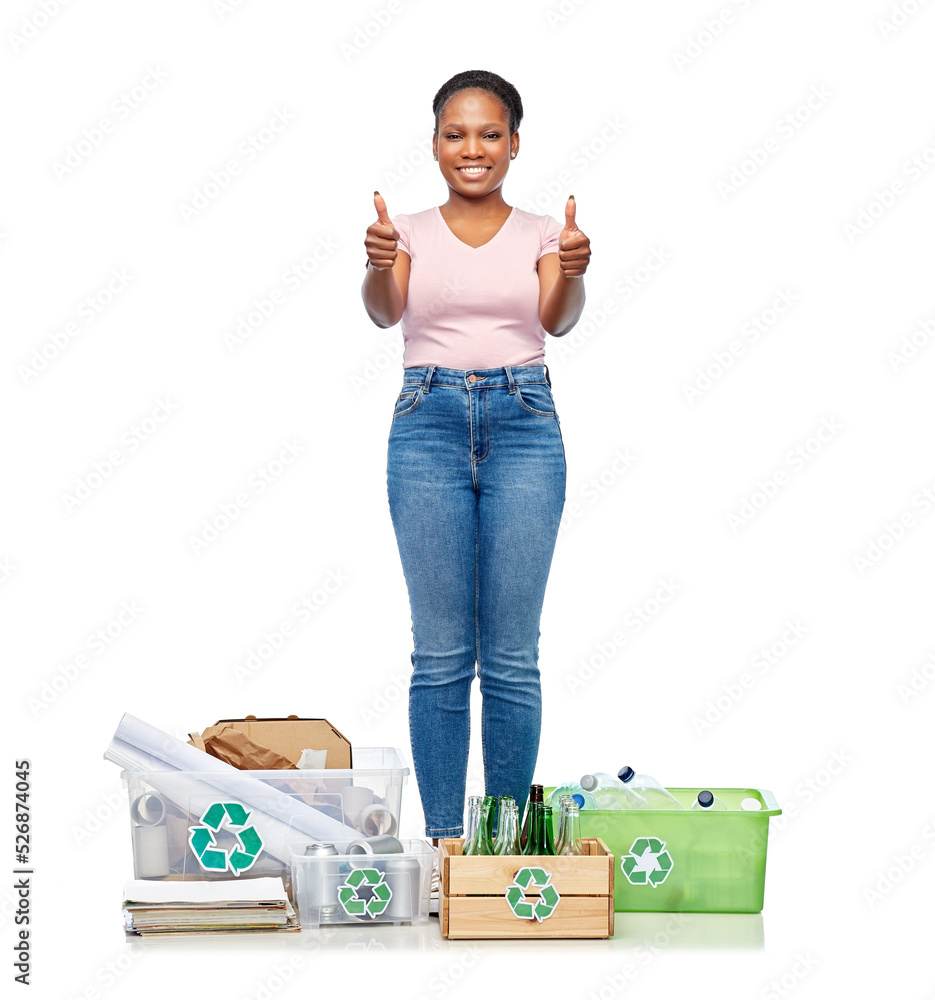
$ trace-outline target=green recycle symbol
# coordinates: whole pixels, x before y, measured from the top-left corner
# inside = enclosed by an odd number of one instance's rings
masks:
[[[392,897],[392,890],[384,880],[384,874],[374,868],[354,869],[338,891],[338,898],[347,915],[356,916],[368,915],[374,917],[384,912]],[[370,888],[372,894],[368,900],[358,896],[358,890],[363,884]]]
[[[539,923],[552,915],[561,898],[554,885],[550,884],[551,874],[541,868],[527,867],[519,870],[514,877],[514,883],[506,889],[505,897],[511,910],[516,917],[522,919],[536,919]],[[539,889],[539,896],[534,902],[526,899],[524,894],[531,889]]]
[[[202,868],[206,871],[224,872],[229,868],[236,876],[252,867],[262,849],[263,841],[253,826],[246,825],[250,815],[241,804],[216,802],[208,807],[200,818],[200,825],[189,827],[191,833],[189,843]],[[235,832],[240,846],[226,851],[217,847],[215,835],[222,826],[240,828]]]
[[[650,885],[656,887],[665,881],[673,867],[673,860],[665,848],[665,842],[655,837],[640,837],[634,840],[629,853],[621,859],[621,869],[632,885]]]

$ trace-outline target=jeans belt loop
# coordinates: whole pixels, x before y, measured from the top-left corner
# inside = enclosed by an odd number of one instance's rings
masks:
[[[428,367],[427,374],[422,389],[423,393],[429,393],[431,382],[434,372],[436,366],[433,364]]]
[[[514,395],[516,390],[514,377],[510,366],[505,366],[505,370],[507,375],[509,386],[509,393]]]

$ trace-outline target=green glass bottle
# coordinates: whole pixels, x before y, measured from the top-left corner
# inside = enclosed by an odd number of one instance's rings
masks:
[[[552,835],[551,811],[542,801],[530,802],[531,815],[528,835],[526,844],[523,849],[523,855],[555,855],[555,850]]]

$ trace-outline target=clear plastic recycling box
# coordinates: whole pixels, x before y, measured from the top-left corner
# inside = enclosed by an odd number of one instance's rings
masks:
[[[399,835],[402,791],[409,772],[396,748],[354,748],[354,768],[310,770],[176,771],[121,771],[128,795],[135,878],[173,880],[281,876],[289,889],[291,878],[291,843],[319,841],[336,843],[381,834]]]

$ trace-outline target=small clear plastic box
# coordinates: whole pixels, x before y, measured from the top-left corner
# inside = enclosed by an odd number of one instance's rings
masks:
[[[408,923],[416,925],[428,923],[432,881],[436,850],[425,840],[402,839],[403,853],[346,854],[348,842],[335,843],[336,855],[305,855],[306,842],[292,844],[291,862],[293,900],[303,929],[312,929],[331,924]]]

